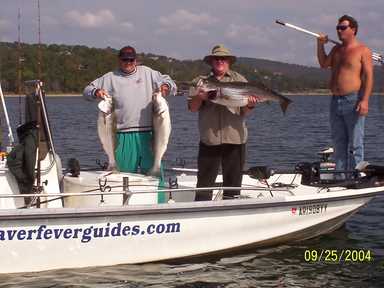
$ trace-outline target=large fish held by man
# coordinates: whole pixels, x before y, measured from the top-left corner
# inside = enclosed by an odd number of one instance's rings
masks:
[[[105,99],[99,102],[98,106],[99,110],[97,124],[98,135],[104,150],[108,158],[108,162],[107,171],[116,170],[116,163],[114,151],[115,149],[115,134],[116,130],[113,109],[112,97],[108,95]]]
[[[152,102],[153,104],[153,122],[154,138],[153,144],[154,160],[153,165],[147,174],[154,176],[161,176],[161,160],[167,149],[169,139],[171,132],[171,121],[170,117],[169,108],[166,100],[161,94],[161,92],[154,93]]]
[[[229,109],[237,107],[242,107],[248,105],[248,96],[256,96],[259,103],[272,101],[279,103],[284,114],[292,100],[269,88],[260,82],[222,82],[205,80],[201,79],[193,89],[200,89],[208,94],[208,100],[214,103],[228,107]]]

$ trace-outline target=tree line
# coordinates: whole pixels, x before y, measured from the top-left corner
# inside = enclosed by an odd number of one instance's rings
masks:
[[[51,93],[81,93],[85,86],[90,82],[103,74],[116,68],[117,62],[117,50],[109,47],[104,49],[95,48],[79,45],[75,46],[54,44],[48,45],[44,44],[40,45],[21,43],[18,50],[18,43],[0,42],[0,78],[3,90],[9,93],[18,93],[18,79],[21,78],[21,83],[26,80],[38,79],[38,54],[40,50],[41,60],[40,65],[41,79],[44,83],[46,92]],[[328,73],[318,71],[321,69],[252,58],[241,58],[234,64],[233,69],[244,75],[250,81],[261,81],[268,86],[278,91],[298,93],[308,91],[313,91],[327,88]],[[209,67],[201,60],[181,60],[152,54],[140,53],[137,58],[141,63],[170,76],[177,81],[190,81],[199,75],[208,73]]]

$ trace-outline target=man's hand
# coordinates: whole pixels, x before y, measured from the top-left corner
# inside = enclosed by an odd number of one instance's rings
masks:
[[[260,102],[260,98],[257,96],[249,96],[248,98],[248,102],[247,106],[249,109],[253,109],[256,105],[256,104]]]
[[[198,87],[196,92],[196,96],[202,100],[203,100],[203,101],[208,99],[208,95],[207,91],[203,90],[202,88]]]
[[[368,114],[369,106],[368,101],[361,101],[357,104],[356,111],[359,112],[360,117],[361,116],[367,116]]]
[[[188,109],[192,112],[198,112],[203,102],[204,101],[208,99],[208,93],[205,91],[204,91],[202,87],[198,86],[197,87],[191,86],[189,92]]]
[[[162,84],[160,87],[160,91],[163,97],[165,97],[169,95],[170,89],[170,88],[168,84]]]
[[[109,97],[109,95],[107,91],[103,89],[96,89],[94,93],[95,97],[101,99],[106,99],[104,98]]]
[[[318,38],[317,39],[318,43],[322,45],[326,44],[327,42],[328,44],[328,36],[322,33],[320,33]]]

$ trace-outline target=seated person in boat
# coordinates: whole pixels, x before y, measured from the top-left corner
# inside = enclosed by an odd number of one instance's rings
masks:
[[[154,158],[152,149],[153,119],[153,108],[152,101],[153,93],[160,89],[162,96],[176,95],[176,85],[170,77],[143,65],[138,65],[136,52],[134,48],[130,46],[126,46],[120,49],[118,56],[118,69],[107,73],[90,83],[84,90],[83,94],[86,99],[111,99],[115,120],[116,137],[113,142],[112,155],[116,161],[117,169],[122,172],[145,173],[152,167]]]
[[[246,156],[247,128],[245,122],[245,117],[254,107],[258,99],[253,96],[249,96],[248,105],[241,107],[236,107],[235,112],[228,107],[208,101],[208,93],[201,90],[197,87],[197,89],[191,89],[188,101],[188,107],[191,112],[199,112],[199,125],[200,139],[198,157],[198,174],[197,187],[211,187],[215,186],[215,182],[221,165],[223,177],[223,187],[240,187],[242,183],[242,176],[243,168]],[[211,54],[204,58],[204,62],[211,66],[211,71],[209,75],[197,77],[194,81],[196,84],[204,80],[224,82],[248,82],[243,76],[236,72],[231,70],[230,66],[236,61],[236,57],[231,54],[230,50],[222,45],[218,45],[212,48]],[[197,191],[195,201],[212,200],[212,191]],[[238,189],[224,191],[223,198],[230,199],[241,193]]]

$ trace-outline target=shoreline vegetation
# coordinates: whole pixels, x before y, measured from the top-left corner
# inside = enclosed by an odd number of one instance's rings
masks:
[[[299,91],[297,92],[281,92],[282,95],[287,96],[332,96],[330,92],[324,91]],[[46,97],[81,97],[84,96],[80,93],[46,93]],[[4,93],[4,96],[7,97],[13,98],[18,97],[25,97],[25,95],[22,95],[10,93]],[[378,92],[373,92],[372,95],[383,96],[384,96],[384,92],[376,93]],[[185,95],[179,95],[183,97]],[[180,96],[176,96],[174,97],[178,97]]]
[[[82,94],[80,93],[46,93],[46,97],[82,97]],[[25,97],[25,95],[23,94],[19,95],[21,94],[8,93],[4,93],[4,96],[7,97],[13,98],[16,97]]]
[[[43,79],[46,93],[50,96],[80,96],[85,86],[102,75],[115,69],[118,50],[109,47],[102,49],[79,45],[45,44],[40,45],[21,43],[19,49],[17,43],[0,42],[1,82],[3,92],[9,95],[15,94],[18,89],[18,76],[20,71],[20,83],[32,79]],[[329,69],[321,69],[317,67],[298,65],[265,59],[244,57],[239,56],[233,66],[233,70],[238,72],[250,81],[258,81],[269,87],[286,95],[329,95],[327,88],[329,81],[330,73]],[[177,82],[188,82],[200,75],[205,75],[209,73],[209,67],[200,59],[191,60],[174,58],[150,53],[138,53],[138,62],[169,76]],[[383,92],[384,76],[380,67],[375,67],[375,84],[374,91]],[[37,57],[39,50],[43,58],[41,62],[41,76],[37,77]],[[23,60],[18,72],[16,64],[19,58]]]

